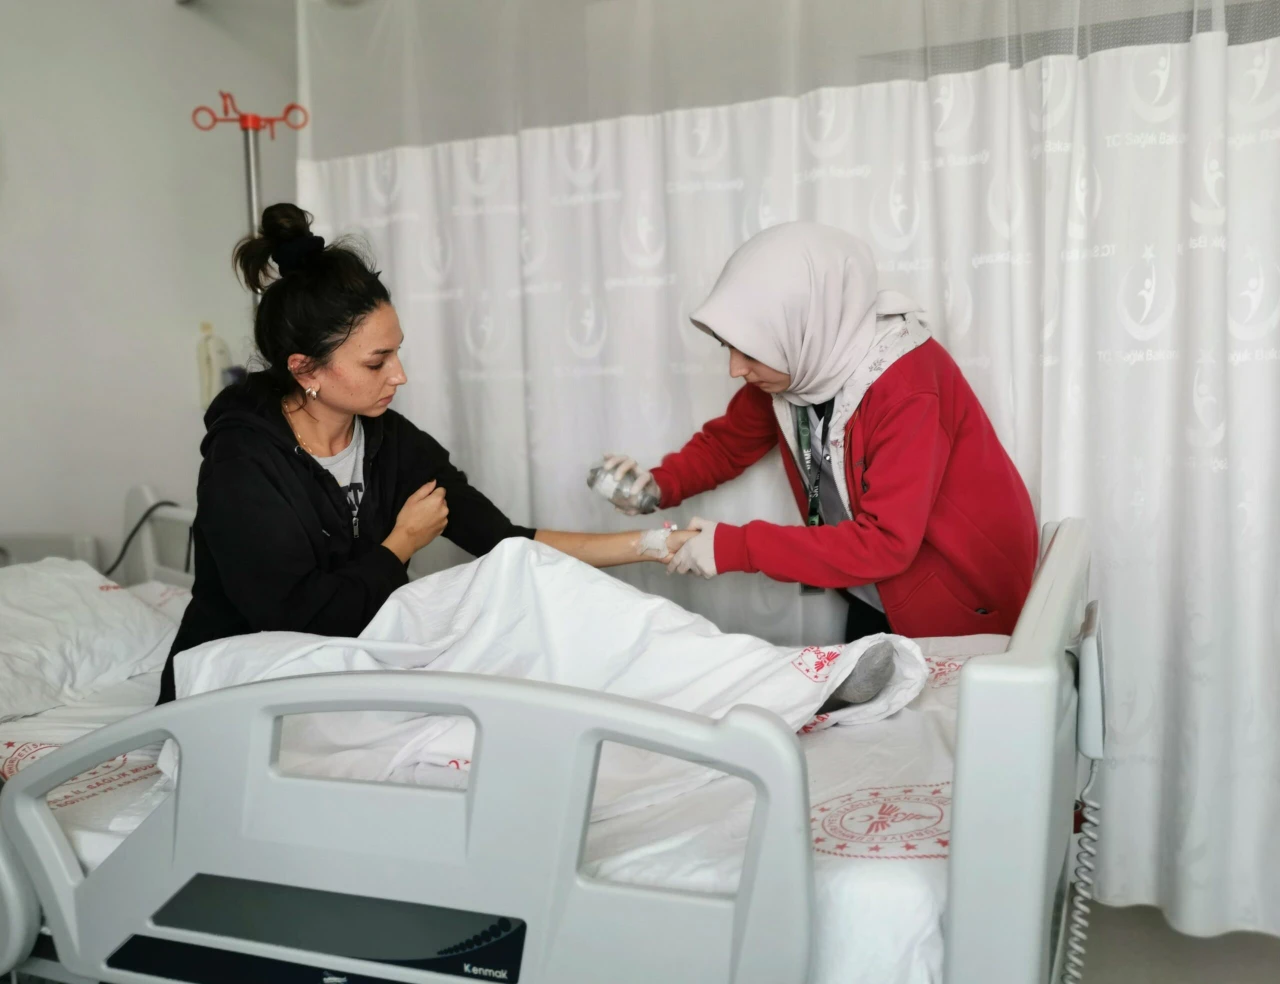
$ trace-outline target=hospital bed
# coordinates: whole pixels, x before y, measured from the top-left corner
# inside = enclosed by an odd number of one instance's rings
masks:
[[[294,981],[327,984],[493,979],[545,984],[585,982],[787,984],[830,979],[831,961],[912,964],[911,947],[942,946],[947,984],[1038,984],[1057,979],[1063,962],[1078,758],[1077,651],[1096,653],[1096,617],[1088,603],[1088,543],[1081,521],[1046,527],[1041,569],[1012,638],[940,641],[931,653],[932,680],[919,703],[864,735],[843,727],[797,737],[767,711],[740,706],[717,722],[658,706],[533,682],[433,672],[330,675],[255,683],[148,710],[154,686],[134,680],[116,705],[59,709],[7,728],[82,720],[84,735],[12,774],[0,795],[0,966],[60,981]],[[369,709],[469,714],[481,727],[475,765],[464,789],[426,788],[281,775],[274,760],[283,715]],[[175,786],[126,837],[99,836],[61,824],[46,798],[111,761],[176,740],[183,764]],[[731,777],[655,812],[588,825],[596,762],[602,741],[620,742],[713,766]],[[189,585],[184,540],[191,513],[166,506],[151,512],[125,565],[127,580]],[[858,780],[878,749],[901,747],[904,762],[930,739],[955,771],[895,784]],[[896,900],[918,925],[890,943],[904,952],[875,954],[840,942]],[[705,891],[698,881],[721,840],[742,846],[734,891]],[[146,488],[129,493],[128,529],[157,501]],[[841,923],[832,913],[846,896],[863,898],[863,910]],[[144,755],[135,788],[164,782]]]

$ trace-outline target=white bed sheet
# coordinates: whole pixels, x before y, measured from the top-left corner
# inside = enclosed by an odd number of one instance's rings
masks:
[[[814,729],[800,738],[808,763],[815,864],[815,948],[810,984],[931,984],[941,980],[945,902],[958,672],[969,657],[1003,651],[1009,639],[1001,635],[919,641],[930,670],[929,684],[911,705],[888,720],[858,727]],[[586,873],[612,881],[711,892],[731,891],[736,887],[750,822],[752,798],[746,782],[725,777],[673,801],[590,825],[584,861]],[[49,798],[54,813],[88,872],[101,863],[173,789],[156,765],[158,745],[122,756],[61,786]],[[0,776],[6,777],[76,737],[154,705],[160,675],[147,673],[80,702],[0,726]]]
[[[160,744],[126,753],[62,784],[47,799],[86,870],[96,867],[155,807],[172,788],[172,783],[157,767]],[[11,777],[26,766],[82,735],[140,712],[154,705],[159,691],[160,671],[142,674],[99,690],[85,699],[0,725],[0,781]],[[177,626],[192,595],[188,589],[151,581],[129,587],[128,592],[156,610]]]
[[[810,984],[931,984],[942,980],[942,921],[946,903],[958,672],[968,657],[1005,651],[1007,636],[976,636],[919,641],[930,668],[929,684],[909,706],[888,720],[849,728],[835,727],[800,735],[808,766],[815,867],[815,944]],[[731,891],[736,888],[749,833],[753,796],[744,780],[725,778],[671,803],[591,825],[584,864],[588,873],[610,881],[709,892]]]
[[[120,755],[54,789],[47,801],[86,870],[93,870],[161,802],[173,786],[156,765],[161,746],[157,744]],[[105,689],[87,699],[0,725],[0,778],[7,779],[35,761],[82,735],[140,712],[154,705],[159,691],[160,672],[144,674]]]

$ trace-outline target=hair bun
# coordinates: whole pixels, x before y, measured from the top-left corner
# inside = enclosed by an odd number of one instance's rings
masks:
[[[326,243],[322,237],[312,234],[287,239],[271,251],[271,257],[282,277],[302,267],[310,257],[322,251]]]
[[[311,233],[312,215],[291,203],[278,203],[268,207],[263,211],[258,234],[244,239],[237,245],[233,259],[247,287],[254,292],[262,292],[271,281],[271,266],[273,262],[282,276],[289,270],[297,268],[304,259],[323,248],[324,241]]]
[[[273,249],[291,240],[311,235],[311,224],[313,217],[308,213],[292,203],[278,203],[267,207],[262,214],[259,234],[270,243]]]

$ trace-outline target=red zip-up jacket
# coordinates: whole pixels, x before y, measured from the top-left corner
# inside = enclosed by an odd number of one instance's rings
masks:
[[[831,527],[782,526],[757,520],[741,527],[720,523],[715,533],[715,560],[718,572],[760,572],[778,580],[831,588],[876,584],[892,630],[911,638],[1011,632],[1028,594],[1038,555],[1038,529],[1029,493],[962,372],[941,345],[932,339],[896,362],[869,388],[847,426],[845,463],[853,519]],[[801,476],[780,432],[770,396],[747,384],[733,397],[725,415],[706,424],[680,451],[667,456],[653,472],[666,509],[737,476],[781,441],[785,468],[803,517],[808,501]]]

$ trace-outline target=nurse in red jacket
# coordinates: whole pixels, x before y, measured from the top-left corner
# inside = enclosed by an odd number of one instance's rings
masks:
[[[812,223],[789,223],[768,229],[748,241],[731,257],[706,302],[692,316],[695,325],[729,348],[731,376],[745,380],[723,416],[706,424],[689,442],[648,474],[629,458],[609,459],[618,476],[635,471],[634,493],[652,483],[665,509],[735,478],[781,441],[785,467],[804,525],[786,526],[757,520],[740,526],[694,519],[698,533],[677,552],[670,569],[709,577],[728,572],[758,572],[778,580],[841,590],[850,600],[847,640],[882,631],[922,637],[1011,632],[1028,593],[1037,559],[1038,529],[1027,489],[959,367],[923,326],[916,304],[896,292],[878,290],[875,260],[866,243],[843,231]]]

